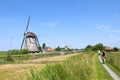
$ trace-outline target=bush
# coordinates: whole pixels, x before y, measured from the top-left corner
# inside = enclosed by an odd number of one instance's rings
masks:
[[[9,51],[11,54],[12,55],[24,54],[28,54],[28,50],[27,49],[23,49],[21,50],[11,50]]]
[[[116,47],[114,47],[113,50],[114,52],[118,52],[119,49]]]
[[[28,54],[28,50],[27,49],[24,49],[20,50],[22,54]]]
[[[10,62],[14,62],[14,61],[11,55],[11,54],[10,50],[7,54],[7,56],[5,60],[6,61]]]

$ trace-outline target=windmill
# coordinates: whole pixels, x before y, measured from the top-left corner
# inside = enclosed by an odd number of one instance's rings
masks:
[[[38,49],[39,45],[40,47],[38,39],[36,34],[32,32],[28,32],[28,28],[30,20],[30,16],[29,16],[26,28],[24,34],[23,40],[22,41],[21,48],[19,49],[23,49],[23,45],[24,45],[24,49],[28,49],[29,52],[34,52],[32,53],[36,52],[39,52],[39,47]]]

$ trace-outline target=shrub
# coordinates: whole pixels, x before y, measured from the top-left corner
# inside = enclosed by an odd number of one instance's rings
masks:
[[[27,49],[24,49],[20,50],[22,54],[28,54],[28,50]]]
[[[11,54],[10,50],[7,54],[7,56],[5,60],[6,61],[10,62],[14,62],[14,61],[11,55]]]
[[[12,55],[24,54],[28,54],[28,50],[27,49],[17,50],[13,49],[15,50],[11,50],[9,51],[11,54]]]

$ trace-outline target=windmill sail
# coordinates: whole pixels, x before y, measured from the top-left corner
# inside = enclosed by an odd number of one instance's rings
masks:
[[[24,33],[24,37],[21,45],[21,49],[22,49],[24,44],[24,48],[27,49],[28,49],[29,52],[39,52],[39,47],[38,49],[39,45],[39,42],[37,38],[37,35],[36,34],[32,32],[28,32],[28,28],[30,20],[30,16],[29,16],[26,28]]]
[[[26,28],[25,32],[26,30],[27,32],[29,24],[30,20],[30,16],[29,16]]]
[[[29,15],[27,25],[25,30],[24,35],[21,46],[20,50],[21,49],[22,49],[26,36],[29,24],[30,20],[30,16]]]

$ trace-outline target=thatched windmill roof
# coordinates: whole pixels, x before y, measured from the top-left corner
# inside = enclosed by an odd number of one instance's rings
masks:
[[[35,33],[31,32],[27,32],[26,35],[26,37],[37,37]]]

